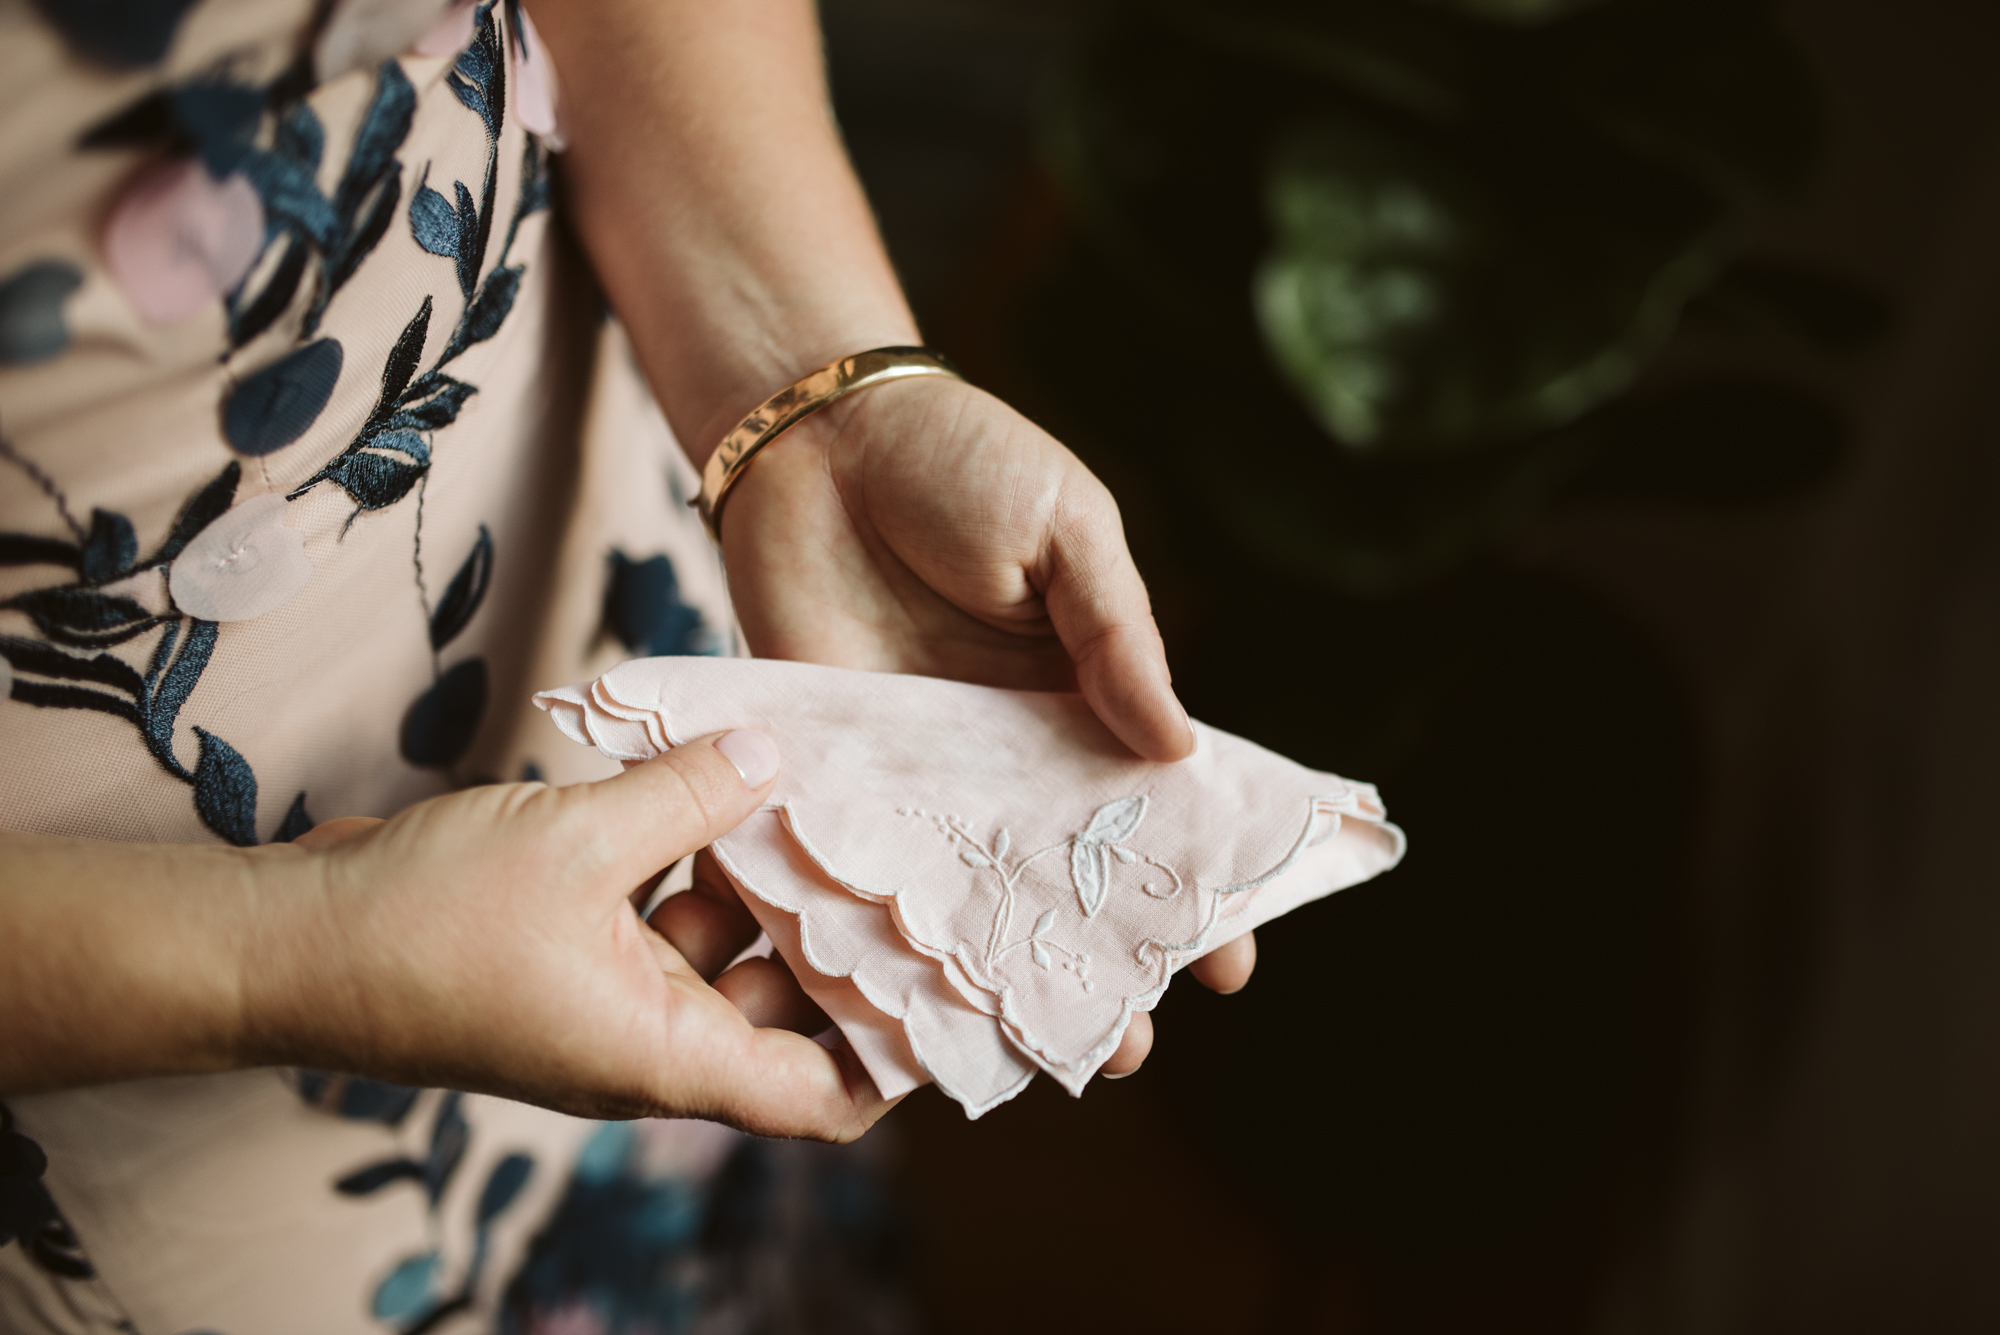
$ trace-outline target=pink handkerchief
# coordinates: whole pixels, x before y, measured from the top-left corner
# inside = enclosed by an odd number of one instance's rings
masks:
[[[1019,1092],[1039,1068],[1077,1094],[1118,1045],[1132,1013],[1153,1008],[1179,967],[1269,919],[1394,866],[1405,846],[1371,786],[1307,769],[1249,742],[1195,722],[1196,754],[1172,765],[1136,759],[1074,695],[1012,691],[923,678],[764,660],[660,658],[627,662],[592,683],[537,695],[564,733],[619,760],[639,761],[707,733],[754,726],[776,738],[784,763],[769,805],[713,846],[716,858],[804,986],[838,1026],[887,1097],[933,1080],[975,1117]]]

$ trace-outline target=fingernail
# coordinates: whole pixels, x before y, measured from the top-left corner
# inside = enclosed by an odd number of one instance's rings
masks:
[[[739,729],[720,736],[713,744],[737,769],[747,787],[754,790],[763,786],[777,773],[780,761],[778,748],[768,736],[756,730]]]
[[[1132,1070],[1120,1073],[1103,1073],[1102,1078],[1106,1080],[1120,1080],[1136,1074],[1143,1069],[1143,1062],[1141,1066],[1133,1068]]]

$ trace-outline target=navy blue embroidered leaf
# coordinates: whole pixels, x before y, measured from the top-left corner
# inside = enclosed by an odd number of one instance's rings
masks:
[[[409,219],[413,236],[423,250],[434,255],[449,257],[456,256],[459,246],[459,223],[451,204],[436,190],[427,185],[427,172],[409,203]]]
[[[256,828],[257,781],[247,761],[231,745],[199,726],[193,729],[201,745],[193,777],[194,799],[197,812],[211,830],[238,847],[252,847],[258,843]]]
[[[152,65],[165,57],[180,21],[195,0],[33,0],[36,10],[79,53],[102,64],[121,70]]]
[[[0,533],[0,566],[55,565],[76,569],[81,563],[81,550],[76,544],[68,541],[22,534]]]
[[[236,311],[240,300],[232,295],[232,346],[240,346],[275,321],[295,295],[308,259],[297,243],[308,240],[319,254],[319,275],[301,320],[302,337],[314,335],[329,303],[385,235],[400,206],[401,166],[394,155],[410,131],[416,92],[393,59],[380,65],[375,90],[361,121],[338,184],[330,200],[318,187],[318,170],[324,151],[324,127],[308,107],[297,105],[279,115],[270,150],[249,149],[241,168],[263,199],[270,236],[291,233],[286,252],[263,292]],[[301,96],[310,82],[310,59],[279,77],[266,92],[275,101]]]
[[[10,698],[21,703],[42,708],[67,708],[95,710],[135,723],[140,722],[140,711],[132,703],[93,689],[28,681],[16,676],[11,687]]]
[[[326,467],[315,480],[330,480],[341,486],[362,510],[379,510],[392,505],[404,498],[428,471],[428,464],[412,464],[388,455],[360,452],[341,456]]]
[[[528,217],[549,207],[552,196],[547,155],[534,135],[525,136],[521,174],[515,207],[502,248],[499,263],[504,264],[515,240],[521,223]]]
[[[294,798],[273,837],[272,843],[289,843],[310,830],[316,823],[309,814],[306,807],[306,793],[302,790]]]
[[[483,182],[482,196],[477,218],[477,225],[472,234],[472,257],[471,266],[475,277],[484,267],[494,217],[497,186],[498,151],[496,147],[489,151]]]
[[[431,449],[424,437],[416,430],[401,428],[393,430],[384,430],[369,441],[367,448],[371,450],[391,450],[399,452],[418,464],[427,466],[431,460]]]
[[[423,1169],[422,1176],[431,1205],[435,1208],[459,1167],[470,1141],[471,1131],[462,1111],[463,1095],[457,1091],[448,1091],[440,1101],[432,1131],[430,1150]]]
[[[83,1252],[76,1236],[57,1211],[56,1216],[47,1221],[28,1239],[24,1239],[30,1257],[40,1268],[66,1279],[88,1281],[96,1276],[94,1266]],[[52,1197],[49,1205],[54,1209]]]
[[[265,107],[265,93],[259,88],[221,81],[197,80],[178,85],[169,92],[169,111],[179,129],[187,136],[210,175],[218,181],[237,169],[251,150]]]
[[[372,1313],[379,1320],[387,1322],[402,1322],[418,1316],[429,1307],[440,1267],[440,1257],[435,1251],[403,1260],[376,1289],[371,1306]]]
[[[224,433],[232,448],[247,456],[263,456],[295,442],[310,428],[330,398],[344,361],[340,342],[325,337],[295,350],[243,379],[225,399],[222,414]]]
[[[714,654],[718,647],[699,610],[682,601],[672,562],[664,553],[636,562],[620,551],[613,551],[609,558],[609,574],[604,605],[604,626],[629,652],[651,656]]]
[[[524,159],[519,196],[516,206],[516,220],[549,208],[552,202],[551,177],[547,167],[547,160],[539,145],[531,139],[524,146]]]
[[[93,513],[90,531],[81,548],[79,571],[86,583],[98,586],[130,575],[137,558],[138,546],[133,526],[125,516],[97,508]]]
[[[413,765],[426,768],[445,768],[457,761],[470,746],[485,709],[488,692],[488,672],[483,659],[473,658],[452,667],[412,704],[401,727],[400,748],[405,759]]]
[[[462,103],[481,117],[482,121],[491,122],[484,92],[475,81],[466,77],[464,73],[471,62],[477,59],[477,42],[462,53],[454,70],[447,78],[447,84]]]
[[[254,149],[245,156],[240,170],[258,191],[269,221],[296,230],[325,252],[337,243],[341,223],[332,205],[318,189],[315,167],[274,152]]]
[[[433,649],[442,649],[463,631],[482,603],[490,582],[493,560],[493,546],[489,530],[482,524],[475,545],[452,579],[431,618],[430,639]]]
[[[25,612],[43,635],[56,642],[79,647],[107,646],[128,640],[157,623],[157,619],[132,598],[76,587],[56,587],[26,591],[0,603],[4,607]]]
[[[452,251],[456,259],[456,273],[462,293],[470,300],[477,284],[482,255],[483,221],[481,211],[464,183],[454,181],[457,204],[454,216],[459,231]]]
[[[408,135],[416,104],[416,92],[396,60],[384,60],[378,68],[377,86],[359,129],[337,193],[336,206],[350,219],[373,186],[397,166],[394,155]]]
[[[150,696],[142,711],[141,724],[150,753],[171,772],[184,779],[192,777],[174,754],[171,741],[179,712],[205,670],[220,630],[215,622],[190,619],[185,636],[178,636],[178,628],[172,624],[156,649],[147,674]],[[173,654],[177,637],[180,643],[178,655]]]
[[[64,303],[83,281],[77,266],[61,260],[34,261],[0,281],[0,365],[23,365],[43,361],[60,354],[68,345],[70,337],[64,315]]]
[[[519,266],[497,268],[487,276],[465,317],[459,337],[454,340],[455,345],[464,347],[488,340],[497,332],[511,310],[517,295],[523,271]]]
[[[301,1070],[298,1074],[299,1095],[307,1104],[347,1120],[372,1121],[393,1127],[399,1126],[408,1115],[422,1091],[418,1089],[382,1081],[312,1070]]]
[[[418,311],[406,325],[385,364],[382,379],[382,392],[372,417],[378,419],[386,418],[389,412],[402,401],[421,360],[433,309],[432,297],[426,295]]]
[[[111,150],[134,149],[166,152],[180,157],[193,153],[194,145],[178,124],[173,111],[168,89],[157,89],[140,97],[90,126],[78,136],[77,147],[83,150]]]
[[[338,1179],[334,1185],[336,1191],[343,1195],[356,1197],[370,1195],[394,1183],[404,1181],[421,1181],[424,1174],[424,1165],[405,1157],[375,1163],[354,1171]]]
[[[286,240],[285,248],[264,289],[246,305],[239,308],[232,300],[229,336],[232,349],[242,347],[270,327],[289,306],[304,274],[309,256],[309,247],[298,236]]]
[[[479,1227],[488,1225],[514,1201],[531,1176],[534,1162],[529,1155],[517,1152],[508,1155],[499,1161],[491,1172],[482,1190],[478,1204],[476,1217]]]
[[[149,698],[157,687],[172,658],[179,636],[180,622],[176,620],[168,624],[167,629],[156,644],[143,680]]]
[[[440,372],[426,373],[405,397],[412,405],[393,414],[383,424],[385,430],[438,430],[455,421],[466,400],[477,391],[476,387]],[[427,395],[418,400],[416,392],[421,389]]]
[[[461,53],[446,81],[461,103],[479,115],[486,128],[490,142],[497,142],[500,134],[505,100],[505,57],[501,48],[497,23],[489,0],[476,11],[476,31],[474,41]]]
[[[144,698],[146,689],[141,675],[120,659],[110,654],[96,654],[83,658],[35,640],[11,636],[0,636],[0,656],[4,656],[16,671],[62,680],[92,682],[121,690],[135,702]]]
[[[166,540],[147,562],[149,566],[171,563],[194,537],[208,525],[230,508],[241,476],[241,465],[233,460],[185,504]]]
[[[56,1216],[54,1204],[40,1181],[47,1168],[46,1154],[37,1143],[13,1130],[12,1114],[0,1108],[0,1246],[16,1238],[28,1236]]]
[[[386,233],[395,216],[400,200],[400,180],[392,175],[383,181],[373,199],[346,241],[336,248],[327,265],[327,279],[313,312],[310,326],[305,332],[309,334],[316,329],[319,316],[332,293],[344,285]]]
[[[275,151],[308,167],[318,169],[324,154],[325,136],[324,127],[312,107],[301,102],[278,118],[274,130],[273,146]]]

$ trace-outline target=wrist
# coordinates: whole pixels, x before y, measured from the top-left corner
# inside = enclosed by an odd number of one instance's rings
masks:
[[[821,368],[846,357],[876,348],[919,345],[922,340],[899,296],[879,303],[884,308],[858,318],[829,322],[820,333],[796,327],[783,338],[760,339],[714,369],[702,384],[686,395],[682,411],[673,415],[678,430],[683,421],[693,423],[681,446],[699,472],[720,441],[769,398]]]
[[[9,835],[0,837],[0,915],[0,1010],[6,1013],[11,1042],[0,1045],[0,1091],[62,1088],[122,1079],[219,1071],[242,1065],[246,971],[266,902],[283,898],[259,881],[254,854],[232,849]]]
[[[345,1008],[338,988],[344,972],[334,962],[342,955],[344,937],[328,908],[327,854],[286,845],[269,845],[242,854],[246,866],[235,890],[237,908],[233,955],[235,1005],[228,1040],[232,1066],[324,1065],[333,1058],[329,1037],[341,1028],[336,1018]]]

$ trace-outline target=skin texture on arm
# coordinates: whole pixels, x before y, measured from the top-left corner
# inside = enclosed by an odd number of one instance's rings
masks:
[[[564,202],[674,430],[698,467],[729,427],[770,395],[834,358],[919,337],[831,118],[814,7],[806,0],[534,0],[529,6],[558,71],[570,145],[560,164]],[[927,379],[871,388],[812,416],[762,453],[733,492],[722,525],[733,595],[751,647],[760,654],[881,670],[922,672],[1015,687],[1080,689],[1110,728],[1139,754],[1164,761],[1187,755],[1193,738],[1172,689],[1157,629],[1110,494],[1065,448],[998,400],[966,385]]]
[[[826,1026],[782,968],[755,960],[725,972],[704,939],[697,965],[637,915],[631,897],[663,868],[731,829],[762,802],[776,774],[775,747],[761,738],[769,763],[746,774],[713,742],[694,742],[610,780],[555,790],[539,784],[487,785],[420,803],[389,820],[328,821],[293,844],[242,850],[0,835],[0,1012],[9,1018],[0,1051],[0,1095],[145,1076],[271,1065],[322,1067],[404,1083],[495,1093],[590,1117],[704,1116],[766,1134],[845,1140],[857,1136],[888,1108],[849,1050],[829,1051],[801,1034]]]
[[[698,468],[724,432],[765,398],[811,369],[864,348],[919,342],[917,330],[839,138],[826,95],[816,8],[810,0],[540,0],[529,7],[558,72],[568,147],[561,160],[563,205],[576,225],[679,439]]]

